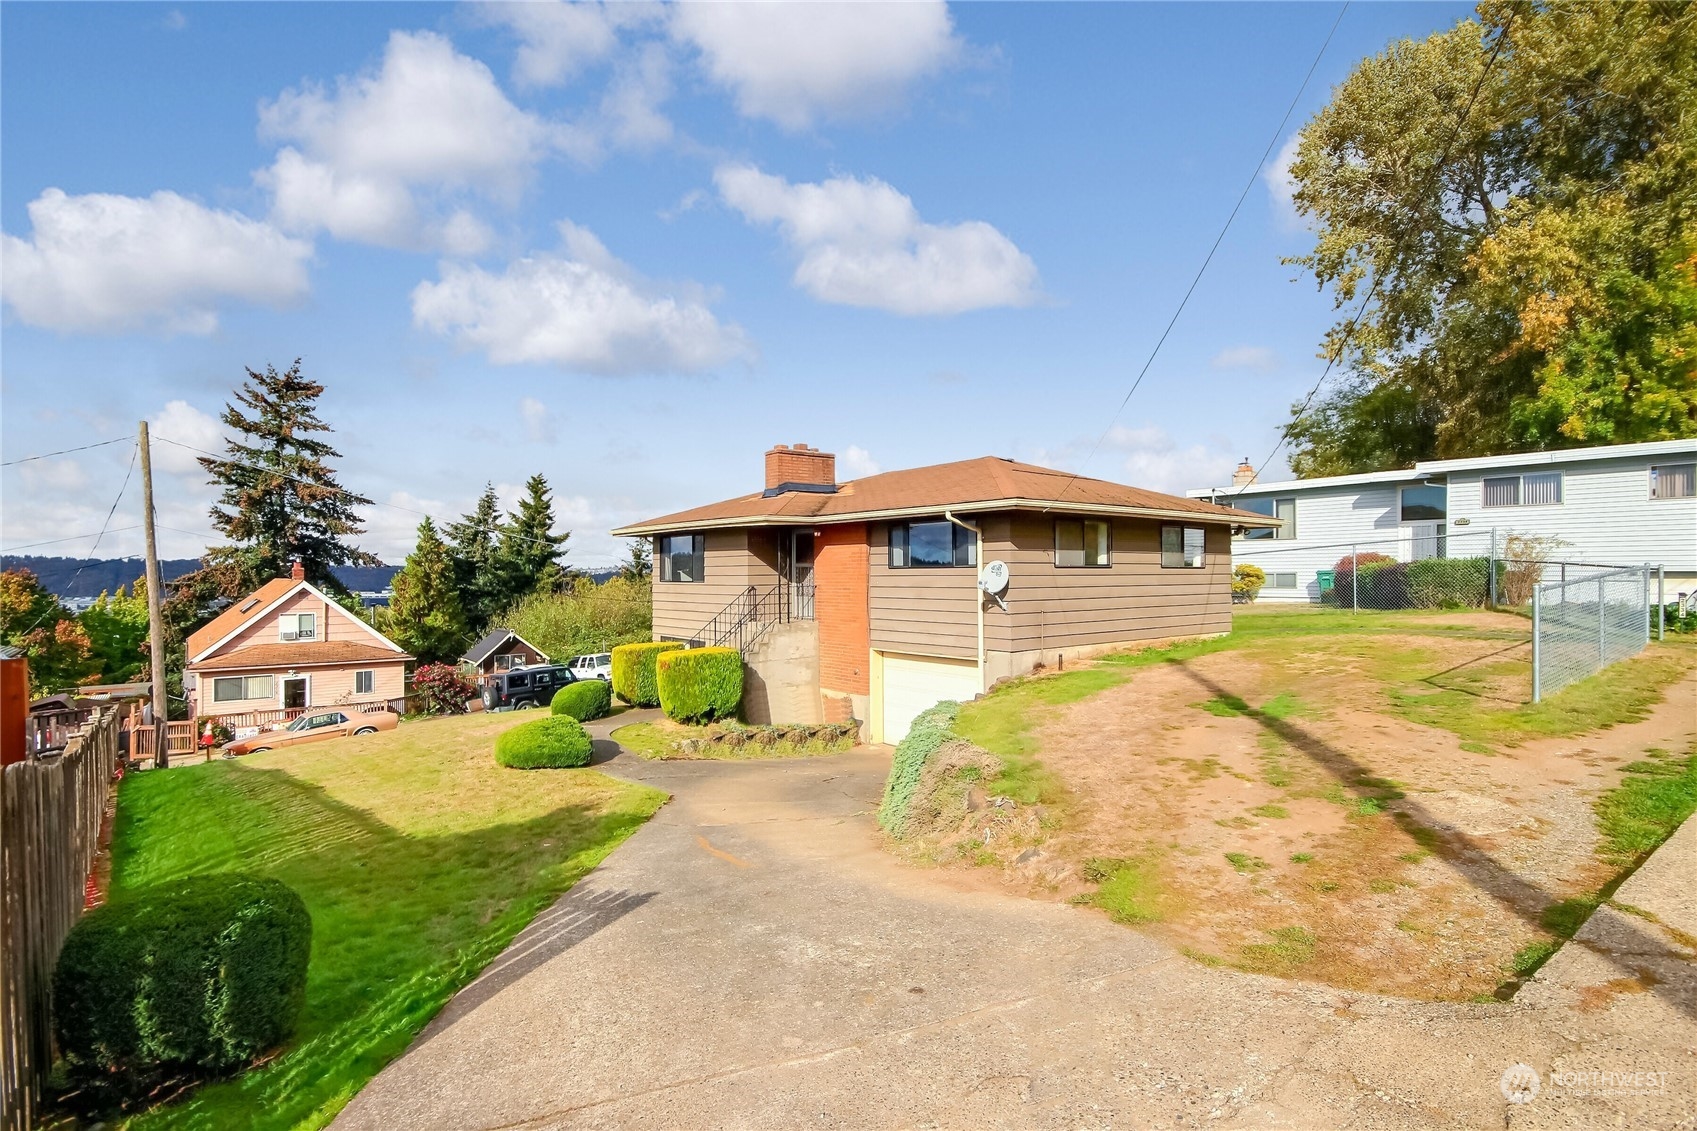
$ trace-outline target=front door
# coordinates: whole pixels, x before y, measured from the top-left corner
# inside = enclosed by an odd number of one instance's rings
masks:
[[[289,676],[282,679],[282,705],[285,710],[296,710],[305,709],[308,704],[308,684],[306,676]]]
[[[786,580],[790,582],[790,616],[795,619],[812,619],[814,615],[814,591],[813,582],[814,538],[813,531],[794,531],[788,535],[787,574]]]

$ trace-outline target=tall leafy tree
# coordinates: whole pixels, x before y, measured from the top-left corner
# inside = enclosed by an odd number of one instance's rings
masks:
[[[103,593],[76,618],[90,642],[90,657],[99,667],[99,676],[102,683],[127,683],[141,678],[148,668],[149,617],[144,584],[138,580],[133,596],[122,586],[113,594]]]
[[[446,528],[456,583],[469,627],[473,635],[481,635],[504,606],[505,597],[500,558],[501,516],[494,484],[487,484],[473,510]]]
[[[370,505],[370,500],[341,488],[328,461],[341,455],[320,436],[332,430],[317,416],[317,403],[325,387],[303,376],[299,359],[283,374],[268,366],[263,374],[251,370],[220,418],[237,437],[226,442],[226,459],[203,458],[199,461],[222,492],[210,513],[214,526],[235,544],[213,553],[215,558],[235,565],[254,583],[285,574],[293,560],[301,561],[308,580],[339,595],[346,591],[331,571],[334,565],[380,565],[378,559],[347,541],[363,532],[355,507]]]
[[[91,658],[91,648],[88,636],[55,595],[44,587],[31,571],[19,569],[0,572],[0,642],[19,649],[27,659],[31,695],[40,695],[67,689],[95,679],[99,668]]]
[[[1287,431],[1298,475],[1377,470],[1417,459],[1697,436],[1697,363],[1692,316],[1697,296],[1697,5],[1648,3],[1574,4],[1487,0],[1473,19],[1421,41],[1402,41],[1362,63],[1304,130],[1291,172],[1295,206],[1316,232],[1313,251],[1294,260],[1332,292],[1341,314],[1322,350],[1339,362],[1344,377],[1312,409],[1296,409]]]
[[[458,656],[470,638],[460,601],[448,548],[440,537],[432,520],[427,517],[419,525],[415,549],[392,580],[392,595],[384,626],[393,639],[424,663],[450,662]]]
[[[527,480],[524,495],[502,529],[499,546],[500,573],[505,607],[534,592],[556,590],[567,580],[567,572],[561,561],[570,532],[555,533],[552,493],[545,477],[538,472]]]

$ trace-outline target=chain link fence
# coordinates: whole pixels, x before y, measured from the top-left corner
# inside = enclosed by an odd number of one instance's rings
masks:
[[[1653,567],[1643,566],[1607,570],[1572,579],[1540,582],[1532,592],[1532,702],[1540,702],[1543,697],[1643,650],[1651,639]]]

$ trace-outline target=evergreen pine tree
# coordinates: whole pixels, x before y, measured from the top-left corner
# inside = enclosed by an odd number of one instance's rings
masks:
[[[286,574],[293,560],[301,561],[308,581],[341,595],[346,590],[330,571],[335,565],[379,565],[378,558],[343,541],[364,532],[353,508],[372,501],[342,489],[326,461],[341,454],[314,434],[332,431],[316,416],[316,403],[324,387],[302,376],[299,358],[284,374],[269,365],[263,375],[248,368],[246,381],[235,393],[236,403],[227,404],[220,420],[238,436],[226,442],[227,459],[203,458],[199,461],[223,491],[210,513],[214,526],[237,545],[213,551],[211,559],[240,568],[250,586]]]
[[[632,538],[627,560],[620,565],[619,576],[628,581],[638,581],[649,578],[652,573],[652,540],[646,536]]]
[[[458,657],[469,635],[454,577],[449,551],[428,516],[419,524],[416,547],[392,581],[392,596],[385,623],[391,637],[423,663],[450,662]]]
[[[455,581],[471,634],[479,636],[487,631],[493,618],[501,612],[504,594],[499,558],[499,543],[501,520],[496,493],[492,484],[486,484],[485,490],[479,498],[473,511],[447,527]]]
[[[545,477],[539,472],[526,481],[526,493],[502,530],[499,551],[504,607],[508,607],[532,593],[557,589],[566,581],[567,572],[560,561],[570,532],[555,534],[551,492]]]

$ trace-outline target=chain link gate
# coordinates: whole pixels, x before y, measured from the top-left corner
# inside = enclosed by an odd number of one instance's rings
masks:
[[[1636,566],[1604,571],[1574,579],[1539,582],[1532,593],[1532,702],[1540,702],[1544,696],[1642,651],[1651,640],[1652,566]]]

